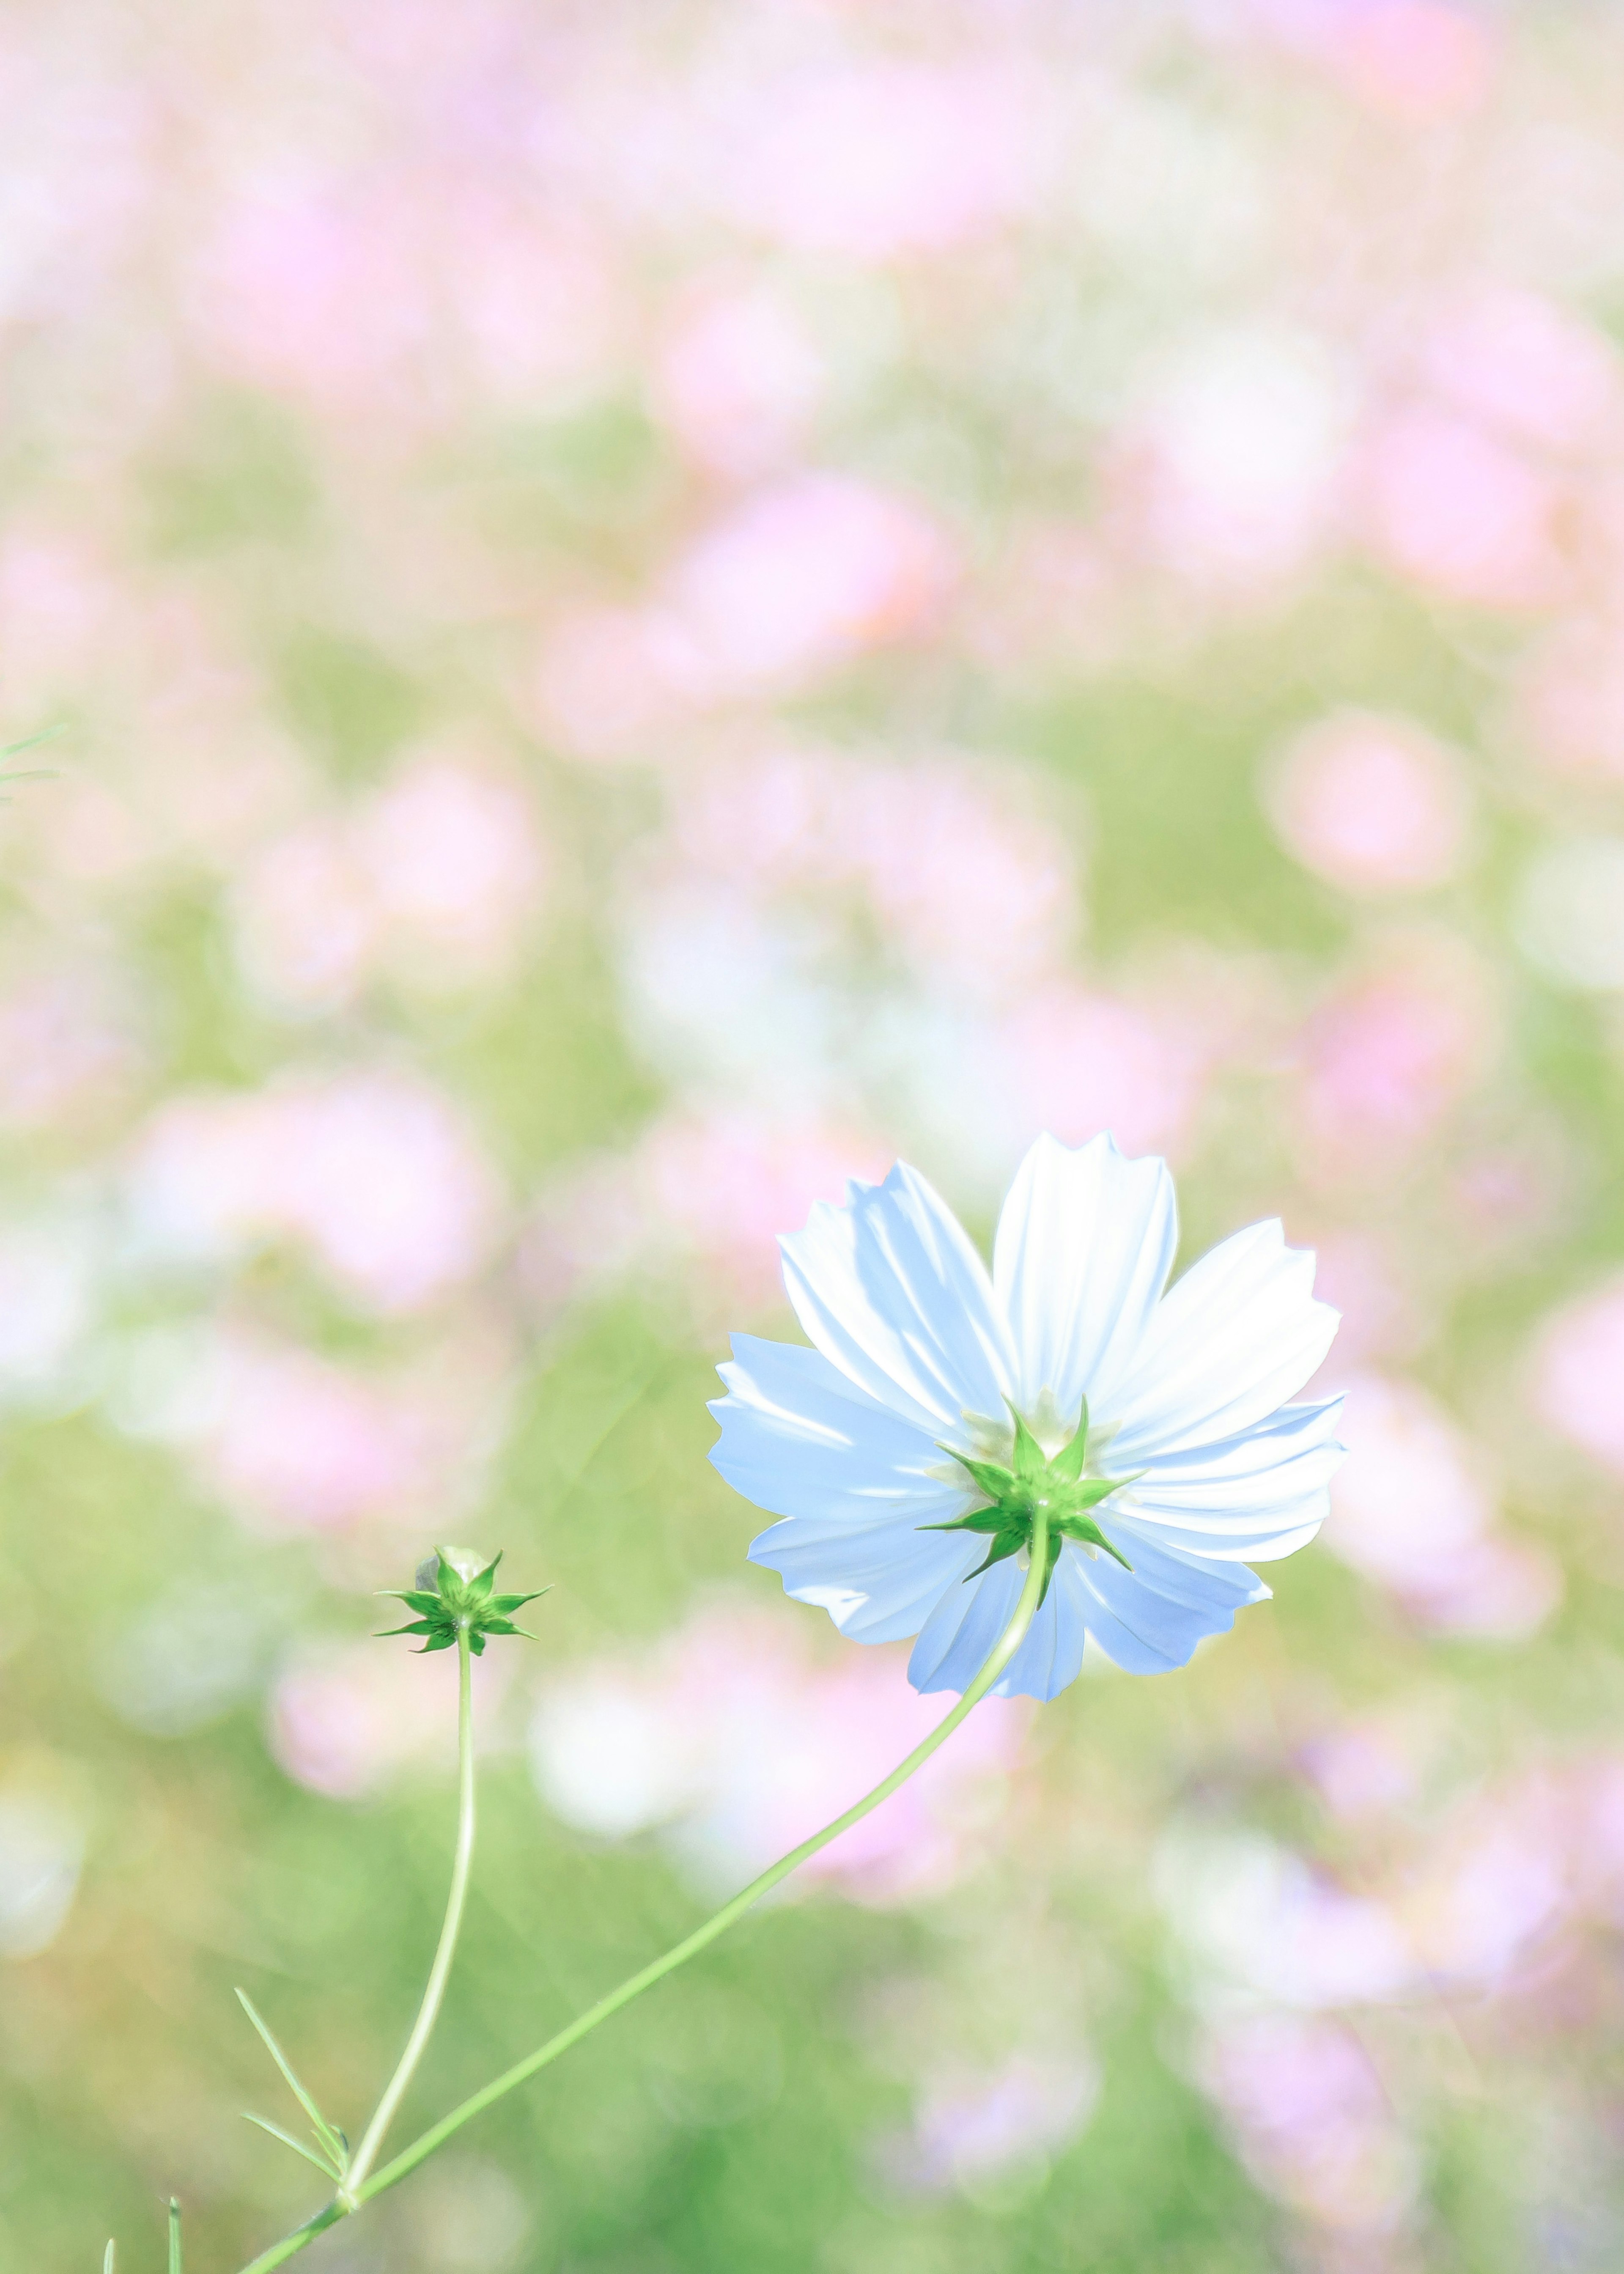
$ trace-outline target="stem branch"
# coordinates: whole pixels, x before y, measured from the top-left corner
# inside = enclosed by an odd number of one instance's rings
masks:
[[[470,1878],[476,1829],[476,1792],[471,1702],[471,1660],[468,1623],[459,1622],[457,1638],[459,1669],[459,1813],[455,1853],[445,1918],[419,2011],[405,2048],[347,2172],[338,2201],[345,2210],[352,2210],[362,2198],[364,2188],[392,2121],[432,2034],[444,1995],[459,1934]]]
[[[382,2135],[432,2026],[455,1934],[472,1837],[472,1785],[465,1740],[465,1840],[459,1842],[458,1871],[440,1952],[413,2038],[364,2142],[342,2196],[245,2268],[241,2274],[269,2274],[342,2217],[398,2183],[471,2119],[548,2065],[603,2022],[701,1952],[793,1871],[879,1806],[926,1763],[996,1683],[1024,1641],[1042,1597],[1048,1564],[1048,1513],[1040,1509],[1034,1517],[1028,1570],[1015,1612],[975,1678],[941,1722],[884,1780],[840,1816],[779,1859],[688,1937],[613,1991],[560,2031],[454,2109],[381,2169],[371,2171]],[[465,1695],[469,1665],[464,1641],[462,1672]]]

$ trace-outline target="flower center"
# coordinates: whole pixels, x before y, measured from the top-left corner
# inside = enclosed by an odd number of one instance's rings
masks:
[[[1092,1511],[1135,1478],[1085,1477],[1089,1420],[1085,1399],[1077,1432],[1059,1452],[1049,1457],[1023,1416],[1011,1408],[1015,1428],[1011,1464],[980,1459],[944,1445],[989,1503],[947,1523],[920,1527],[925,1529],[965,1530],[990,1536],[987,1558],[966,1577],[976,1578],[994,1564],[1031,1547],[1038,1513],[1047,1516],[1047,1568],[1042,1586],[1045,1596],[1064,1541],[1071,1540],[1093,1555],[1101,1549],[1130,1570],[1128,1559],[1102,1530]]]

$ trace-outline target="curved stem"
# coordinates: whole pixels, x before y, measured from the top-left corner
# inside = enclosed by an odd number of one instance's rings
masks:
[[[338,2201],[345,2210],[355,2208],[392,2121],[432,2034],[444,1995],[460,1930],[470,1878],[476,1829],[476,1793],[471,1702],[471,1660],[469,1627],[459,1622],[457,1638],[459,1666],[459,1813],[455,1853],[445,1918],[421,2005],[409,2040],[347,2172]]]
[[[347,2212],[396,2184],[477,2114],[544,2068],[603,2022],[711,1944],[750,1908],[801,1865],[883,1803],[925,1764],[995,1685],[1025,1639],[1043,1594],[1048,1564],[1048,1514],[1041,1510],[1034,1515],[1027,1573],[1014,1614],[977,1675],[943,1721],[885,1779],[836,1819],[777,1861],[686,1939],[617,1987],[544,2044],[465,2100],[380,2169],[358,2180],[352,2172],[346,2195],[243,2270],[241,2274],[269,2274]]]

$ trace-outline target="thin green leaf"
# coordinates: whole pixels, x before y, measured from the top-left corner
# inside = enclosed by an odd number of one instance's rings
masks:
[[[244,2119],[272,2135],[331,2178],[342,2178],[342,2170],[326,2156],[311,2148],[274,2123],[250,2112],[243,2112]]]
[[[103,2274],[116,2274],[116,2250],[114,2240],[109,2239],[104,2254]]]
[[[181,2232],[181,2212],[178,2201],[171,2196],[169,2208],[169,2274],[183,2274]]]
[[[321,2146],[337,2161],[346,2157],[342,2136],[325,2118],[313,2097],[303,2085],[271,2031],[242,1987],[237,1987],[236,1994],[284,2079],[311,2121]]]

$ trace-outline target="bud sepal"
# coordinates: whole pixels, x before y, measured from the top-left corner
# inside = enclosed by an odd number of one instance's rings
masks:
[[[476,1551],[441,1546],[417,1568],[414,1589],[377,1591],[399,1600],[418,1615],[404,1625],[380,1632],[384,1636],[409,1635],[424,1637],[419,1655],[455,1646],[460,1633],[466,1632],[471,1654],[483,1655],[487,1636],[537,1638],[513,1623],[513,1614],[549,1590],[545,1588],[528,1593],[495,1593],[492,1585],[501,1553],[485,1564]]]

